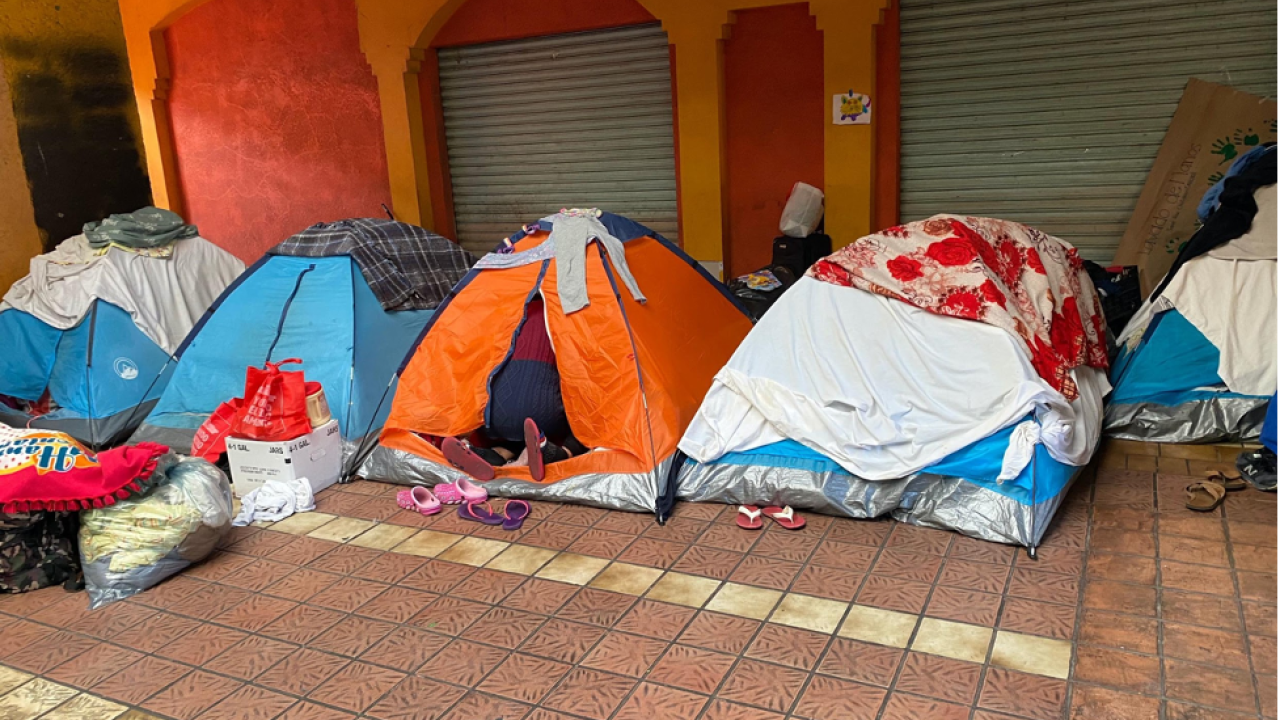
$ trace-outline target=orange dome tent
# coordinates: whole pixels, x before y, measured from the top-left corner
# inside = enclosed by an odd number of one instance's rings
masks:
[[[723,286],[672,243],[651,230],[620,216],[603,213],[599,219],[609,232],[624,242],[626,261],[647,302],[639,303],[620,287],[615,269],[598,241],[587,247],[585,272],[589,305],[566,316],[561,307],[554,256],[505,269],[479,265],[463,278],[428,323],[400,371],[398,389],[379,445],[360,468],[362,477],[398,483],[431,485],[463,477],[424,436],[464,436],[484,425],[489,380],[508,358],[528,302],[540,295],[544,300],[547,325],[556,354],[565,410],[576,437],[594,452],[549,465],[543,483],[533,482],[527,467],[502,467],[487,487],[492,495],[575,502],[629,511],[657,511],[679,440],[719,371],[751,328],[750,319]],[[549,222],[526,227],[511,238],[517,254],[539,247],[550,235]]]

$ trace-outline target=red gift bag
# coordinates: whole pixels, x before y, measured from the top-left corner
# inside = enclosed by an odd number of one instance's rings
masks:
[[[202,458],[212,463],[217,463],[221,455],[226,451],[225,442],[243,406],[243,400],[238,397],[221,404],[197,430],[192,442],[190,455]]]
[[[307,414],[304,372],[298,371],[280,371],[282,365],[303,362],[297,358],[289,358],[276,363],[267,362],[262,370],[251,366],[247,371],[243,408],[232,425],[231,436],[263,441],[278,441],[294,439],[311,431],[311,425]]]

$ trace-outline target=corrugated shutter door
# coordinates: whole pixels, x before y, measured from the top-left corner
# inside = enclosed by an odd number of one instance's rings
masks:
[[[627,216],[675,241],[678,224],[668,39],[659,25],[655,24],[443,49],[438,51],[443,112],[459,243],[481,255],[519,226],[565,207],[596,207]]]
[[[1074,244],[1090,259],[1110,263],[1187,80],[1192,76],[1273,98],[1277,89],[1276,3],[1271,0],[901,0],[901,217],[909,221],[942,212],[999,217],[1024,222]]]

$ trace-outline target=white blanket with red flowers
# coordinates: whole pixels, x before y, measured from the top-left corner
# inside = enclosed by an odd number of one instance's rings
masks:
[[[860,478],[886,481],[910,475],[1032,414],[1037,422],[1027,422],[1015,432],[1005,453],[1001,478],[1017,477],[1039,442],[1057,461],[1079,466],[1089,462],[1100,436],[1103,397],[1110,389],[1105,372],[1084,366],[1069,372],[1079,395],[1071,403],[1039,377],[1016,338],[999,328],[932,313],[894,299],[805,277],[788,290],[754,328],[719,374],[678,446],[690,457],[702,463],[790,438],[825,455]]]
[[[856,288],[900,300],[933,313],[975,320],[1006,330],[1020,341],[1037,373],[1070,401],[1078,395],[1070,370],[1083,365],[1105,370],[1108,366],[1104,320],[1096,292],[1074,247],[1028,226],[999,219],[937,215],[926,220],[896,226],[862,238],[813,265],[807,274],[822,281]]]

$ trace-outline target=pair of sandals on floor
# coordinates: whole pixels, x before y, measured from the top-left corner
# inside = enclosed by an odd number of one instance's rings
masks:
[[[1209,512],[1217,509],[1225,500],[1227,492],[1242,490],[1249,486],[1244,479],[1238,476],[1229,476],[1222,472],[1213,471],[1204,473],[1206,479],[1192,483],[1185,488],[1187,496],[1186,507],[1191,510],[1199,512]]]
[[[511,465],[516,466],[527,464],[534,482],[541,482],[545,479],[546,465],[572,457],[571,453],[563,447],[548,442],[532,418],[527,418],[524,423],[525,450],[518,458],[508,459],[499,454],[496,450],[476,447],[465,440],[454,437],[445,438],[441,444],[441,449],[447,461],[454,467],[481,482],[489,482],[495,477],[495,466]]]
[[[804,527],[806,523],[804,518],[796,515],[793,509],[789,506],[782,507],[774,506],[768,506],[763,508],[753,505],[739,505],[736,522],[740,527],[750,530],[757,530],[762,529],[764,523],[761,517],[767,517],[785,529],[790,530],[798,530]]]
[[[460,518],[494,526],[501,525],[504,530],[513,531],[520,529],[531,513],[531,506],[524,500],[515,499],[506,501],[499,513],[489,504],[487,490],[464,478],[456,482],[438,484],[432,490],[420,485],[397,492],[397,504],[403,509],[416,511],[425,516],[440,513],[443,505],[458,505],[458,514]]]

